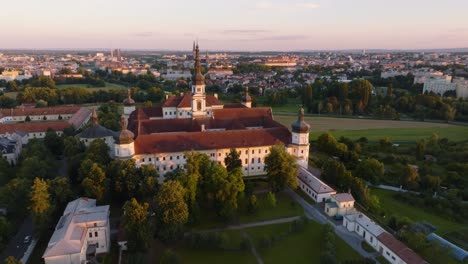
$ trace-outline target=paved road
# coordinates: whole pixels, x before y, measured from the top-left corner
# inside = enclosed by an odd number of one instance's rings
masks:
[[[291,189],[287,188],[286,193],[288,194],[295,200],[303,207],[307,217],[316,221],[322,224],[330,223],[334,227],[335,233],[362,256],[368,258],[373,258],[379,254],[366,252],[361,246],[363,239],[355,233],[348,232],[345,227],[341,225],[337,225],[332,221],[330,220],[320,212],[313,206],[307,202],[295,192]]]
[[[10,242],[0,256],[0,262],[3,262],[5,258],[9,256],[13,256],[17,259],[21,259],[28,248],[30,243],[26,244],[24,243],[24,239],[27,235],[32,236],[34,233],[34,228],[32,218],[32,216],[28,216],[25,220],[21,225],[16,235],[10,239]]]

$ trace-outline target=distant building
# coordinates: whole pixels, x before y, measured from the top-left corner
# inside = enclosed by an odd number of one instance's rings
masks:
[[[456,91],[456,84],[451,82],[447,80],[429,80],[424,83],[423,90],[423,94],[426,93],[431,93],[431,92],[436,94],[443,95],[447,92],[450,91]]]
[[[274,67],[293,67],[297,65],[296,60],[288,57],[280,57],[278,58],[270,58],[264,61],[266,62],[262,63],[267,66]]]
[[[94,263],[96,255],[110,252],[110,226],[109,217],[110,211],[108,205],[102,206],[96,206],[96,199],[80,198],[69,203],[59,221],[44,253],[43,258],[46,264],[71,264]]]
[[[462,78],[457,78],[453,80],[454,85],[455,83],[456,89],[456,94],[457,98],[461,98],[468,99],[468,79]]]
[[[192,75],[190,71],[188,70],[171,70],[169,69],[165,72],[167,73],[162,74],[162,76],[164,79],[173,80],[173,81],[177,80],[181,78],[185,79],[189,79],[192,78]]]
[[[12,165],[16,165],[18,161],[22,148],[22,141],[20,136],[16,134],[11,134],[13,135],[4,136],[0,136],[0,153],[3,158],[7,160],[8,163]]]

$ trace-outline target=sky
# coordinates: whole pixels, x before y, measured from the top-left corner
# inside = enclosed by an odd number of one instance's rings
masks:
[[[285,51],[302,50],[375,49],[411,49],[464,48],[468,47],[468,0],[262,0],[95,0],[24,0],[20,1],[6,1],[0,5],[0,49],[116,49],[191,50],[193,40],[198,39],[201,50],[213,50],[253,51],[270,50]]]

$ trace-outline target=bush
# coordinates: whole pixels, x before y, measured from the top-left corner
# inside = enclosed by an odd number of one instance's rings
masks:
[[[252,214],[257,212],[259,207],[257,200],[257,197],[255,195],[251,195],[249,198],[248,202],[247,207],[248,212]]]
[[[250,242],[248,238],[244,237],[243,237],[240,243],[240,249],[243,250],[248,250],[250,247]]]
[[[180,257],[173,251],[170,249],[166,249],[163,253],[160,259],[159,263],[162,264],[177,264],[181,263]]]
[[[272,242],[271,238],[267,237],[269,236],[264,235],[259,241],[259,247],[262,248],[268,248],[272,246]]]

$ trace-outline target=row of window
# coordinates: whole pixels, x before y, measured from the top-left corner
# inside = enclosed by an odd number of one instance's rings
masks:
[[[89,238],[93,238],[93,232],[89,232]],[[96,230],[94,233],[94,237],[98,237],[98,233]]]
[[[177,161],[178,160],[182,157],[178,155],[174,157]],[[211,158],[216,156],[216,153],[210,153]],[[165,155],[164,157],[161,157],[162,162],[163,161],[167,160],[166,159]],[[152,162],[152,158],[150,156],[147,161],[150,162]],[[141,162],[146,162],[146,160],[147,159],[143,158],[142,157]],[[173,157],[173,156],[168,156],[169,160],[173,160]],[[222,153],[220,152],[218,152],[218,157],[221,157]],[[156,161],[160,161],[160,157],[156,157]],[[258,154],[261,154],[261,149],[258,149]],[[268,149],[266,149],[265,148],[264,153],[268,153]],[[261,163],[261,158],[258,158],[258,163]],[[252,150],[251,153],[254,154],[255,154],[255,150]],[[186,158],[184,154],[181,159],[185,159]],[[255,163],[254,158],[252,158],[252,163]],[[225,156],[227,156],[229,152],[225,152]],[[247,151],[246,149],[245,154],[248,155],[248,150]],[[247,160],[246,158],[245,164],[248,164]]]

